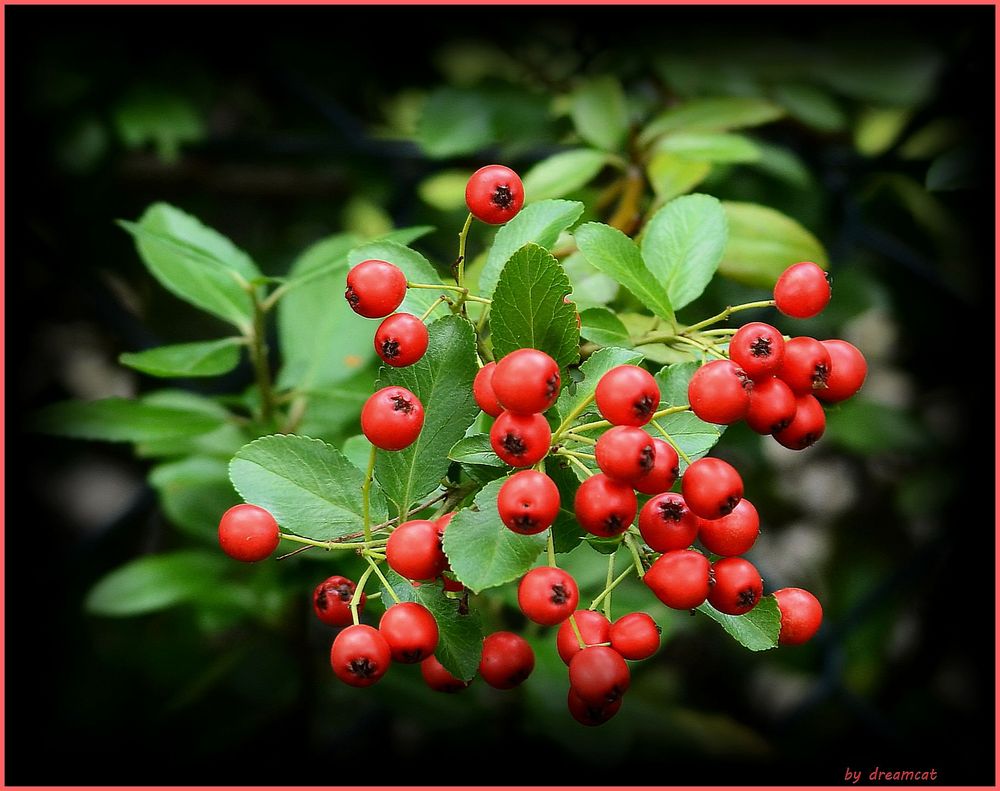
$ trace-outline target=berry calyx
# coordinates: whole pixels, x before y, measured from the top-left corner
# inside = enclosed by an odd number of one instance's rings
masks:
[[[569,663],[569,679],[571,687],[583,702],[591,706],[603,706],[613,703],[621,698],[630,686],[630,674],[627,664],[621,655],[611,647],[603,646],[593,646],[584,649],[576,654]]]
[[[358,263],[348,273],[345,297],[353,310],[360,315],[369,318],[379,318],[387,316],[397,309],[404,299],[407,288],[406,275],[395,265],[385,261],[372,259]]]
[[[831,288],[825,272],[814,262],[801,262],[788,267],[778,279],[774,288],[774,297],[776,306],[781,313],[794,318],[810,318],[817,315],[826,307],[831,297]]]
[[[650,472],[632,484],[637,491],[650,496],[669,491],[679,475],[679,458],[677,452],[672,445],[658,438],[653,438],[654,452],[654,466]]]
[[[386,558],[390,567],[400,575],[410,580],[423,581],[432,580],[438,577],[447,566],[447,559],[441,548],[441,536],[435,523],[428,520],[411,520],[400,525],[392,532],[386,544]]]
[[[796,410],[794,418],[788,426],[773,435],[776,441],[784,447],[794,450],[802,450],[810,446],[820,439],[825,431],[826,417],[821,403],[817,398],[809,394],[799,395],[796,401]]]
[[[428,349],[429,337],[427,327],[421,319],[409,313],[395,313],[383,320],[374,336],[374,345],[377,355],[387,364],[394,367],[403,367],[411,365],[419,360]]]
[[[736,557],[729,557],[716,561],[712,566],[712,574],[715,579],[708,596],[709,603],[720,612],[731,615],[741,615],[748,612],[756,606],[763,594],[763,582],[755,566],[745,559]]]
[[[366,624],[355,624],[347,627],[337,634],[331,648],[331,665],[334,673],[342,681],[354,687],[368,687],[380,680],[386,673],[391,663],[391,652],[388,644],[378,630]]]
[[[639,529],[643,539],[650,548],[657,552],[665,552],[687,548],[693,543],[698,533],[698,518],[688,507],[682,495],[668,492],[655,496],[644,505],[639,515]]]
[[[562,569],[551,567],[537,567],[527,572],[521,580],[518,587],[518,603],[521,610],[528,619],[541,625],[552,626],[563,622],[574,612],[579,601],[578,587],[572,576]]]
[[[787,427],[793,420],[797,406],[797,397],[784,381],[774,376],[756,380],[750,399],[745,419],[748,426],[757,434],[773,434]]]
[[[523,535],[537,534],[548,528],[555,520],[559,513],[560,501],[559,491],[554,482],[544,473],[534,470],[523,470],[513,474],[504,482],[497,496],[497,506],[501,520],[510,530]]]
[[[831,360],[831,368],[827,381],[827,388],[816,391],[815,396],[826,403],[837,403],[853,396],[863,386],[867,373],[867,363],[862,353],[853,345],[838,338],[821,342],[828,352]]]
[[[242,562],[254,562],[262,560],[270,556],[280,542],[280,533],[278,525],[274,518],[266,509],[250,504],[239,504],[228,509],[221,517],[218,529],[218,538],[220,546],[227,555]]]
[[[659,647],[662,630],[647,613],[639,612],[634,612],[622,616],[612,624],[610,632],[611,648],[618,652],[623,658],[630,660],[643,660],[653,655]]]
[[[350,604],[356,589],[356,583],[346,577],[335,575],[328,578],[315,587],[313,594],[313,606],[315,614],[323,623],[333,626],[345,626],[351,624],[353,620]],[[362,592],[358,604],[359,613],[363,610],[367,597]]]
[[[693,462],[687,469],[682,479],[682,494],[689,508],[696,514],[705,519],[716,519],[731,513],[743,496],[743,482],[738,472],[728,463],[720,459],[712,457],[704,457]]]
[[[828,349],[819,341],[811,337],[801,336],[789,340],[786,344],[785,353],[781,367],[777,370],[777,375],[798,395],[805,393],[815,393],[828,387],[828,379],[831,372],[831,359]]]
[[[483,642],[482,655],[479,666],[479,674],[487,684],[497,689],[510,689],[517,686],[530,676],[535,664],[534,652],[526,640],[517,634],[507,631],[499,631],[487,636]]]
[[[490,362],[478,370],[473,382],[473,396],[480,409],[487,414],[493,417],[498,417],[504,410],[497,398],[492,386],[492,377],[497,365],[497,362]]]
[[[774,592],[781,618],[779,637],[779,643],[783,645],[798,645],[806,642],[812,638],[818,630],[822,622],[823,613],[821,604],[813,594],[801,588],[784,588]]]
[[[582,527],[592,534],[601,537],[613,537],[626,531],[635,518],[637,510],[637,497],[629,485],[615,481],[603,474],[596,474],[584,481],[577,490],[574,500],[574,512],[577,520]]]
[[[513,218],[520,210],[524,202],[524,187],[516,172],[505,166],[495,164],[482,167],[473,174],[467,183],[465,195],[468,209],[477,219],[489,224],[502,224]]]
[[[513,467],[528,467],[540,461],[548,452],[551,439],[551,430],[546,419],[540,414],[522,415],[504,411],[496,420],[490,430],[491,447],[501,460]]]
[[[577,610],[572,616],[584,642],[588,646],[609,642],[611,625],[610,621],[600,612],[593,610]],[[565,664],[569,665],[573,657],[582,650],[569,618],[560,625],[557,633],[556,642],[557,652]]]
[[[469,683],[453,675],[432,655],[424,659],[420,664],[422,676],[425,682],[432,690],[451,694],[458,692],[468,687]]]
[[[691,378],[688,388],[688,397],[692,412],[703,421],[718,424],[731,424],[743,418],[748,408],[750,395],[753,389],[753,381],[746,372],[735,363],[729,360],[714,360],[701,366]]]
[[[699,519],[699,541],[711,553],[727,557],[741,555],[751,549],[759,534],[759,515],[752,503],[744,498],[736,506],[730,514],[714,520]]]
[[[730,359],[755,380],[773,373],[779,368],[783,359],[785,342],[781,332],[771,325],[761,322],[751,322],[741,327],[730,339],[729,348]]]
[[[559,393],[560,377],[558,364],[546,353],[532,348],[522,348],[508,354],[498,361],[492,376],[492,388],[497,399],[508,412],[527,415],[543,412],[553,405]]]
[[[641,426],[649,422],[659,405],[660,397],[659,387],[651,374],[644,369],[634,365],[622,365],[611,369],[601,377],[595,389],[595,401],[602,416],[614,425]]]
[[[377,447],[386,450],[401,450],[414,442],[422,429],[424,418],[424,407],[414,393],[405,388],[397,386],[388,386],[377,391],[368,398],[361,412],[361,425],[363,433],[370,442]]]
[[[433,654],[438,644],[439,630],[435,618],[427,608],[417,602],[402,602],[389,607],[385,612],[379,622],[379,631],[388,643],[393,661],[409,664],[420,662]]]
[[[709,596],[711,564],[707,557],[694,550],[684,549],[666,552],[655,561],[643,577],[643,582],[648,586],[661,602],[674,609],[692,609],[703,603]]]
[[[655,448],[652,437],[639,428],[628,426],[615,426],[602,434],[596,443],[595,452],[597,465],[609,478],[622,483],[633,484],[647,475],[655,468]]]

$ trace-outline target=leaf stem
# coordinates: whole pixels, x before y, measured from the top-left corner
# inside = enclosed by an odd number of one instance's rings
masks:
[[[564,456],[573,464],[574,464],[584,471],[588,477],[589,477],[595,474],[592,470],[587,467],[580,461],[573,456],[570,452],[561,449],[556,451],[556,455],[560,455]]]
[[[579,646],[581,650],[587,647],[575,618],[575,614],[569,616],[569,622],[576,638]]]
[[[384,544],[386,539],[372,539],[361,542],[346,542],[342,540],[334,540],[322,541],[283,532],[278,535],[282,539],[296,543],[302,544],[308,547],[314,547],[329,550],[364,550]]]
[[[634,565],[638,577],[642,579],[645,573],[639,553],[635,538],[627,532],[624,537],[624,542],[629,549],[633,557]]]
[[[407,281],[407,288],[451,291],[459,293],[461,301],[468,301],[481,303],[486,305],[490,305],[492,301],[490,299],[471,294],[467,288],[445,284],[430,284],[414,283]]]
[[[466,255],[466,243],[473,219],[473,214],[470,212],[459,235],[459,244],[458,255],[456,263],[457,267],[457,283],[459,287],[464,287],[464,267]]]
[[[358,610],[360,599],[364,592],[364,587],[374,568],[374,565],[369,565],[369,568],[365,570],[357,582],[355,591],[350,602],[350,607],[352,615],[352,619],[355,625],[359,624],[360,620]]]
[[[560,423],[553,435],[553,441],[557,441],[568,429],[570,425],[579,415],[583,413],[590,404],[594,402],[595,395],[593,391],[566,415],[566,416]]]
[[[728,306],[718,314],[695,324],[689,326],[684,329],[681,334],[686,335],[726,319],[732,314],[743,310],[772,307],[777,303],[772,299],[745,303],[733,306]]]
[[[564,440],[574,441],[590,445],[596,445],[597,441],[594,439],[589,437],[578,435],[572,432],[568,432],[563,435]]]
[[[609,555],[605,589],[604,610],[605,617],[610,621],[612,620],[611,598],[612,584],[614,577],[614,565],[617,552],[612,552]]]
[[[590,605],[589,609],[593,610],[597,608],[605,598],[610,596],[611,591],[636,570],[635,566],[630,564],[627,568],[608,584],[604,591],[596,597]]]
[[[373,444],[370,451],[368,464],[365,479],[362,488],[363,512],[363,523],[364,535],[366,542],[370,542],[372,538],[370,519],[370,491],[376,458],[376,448]]]
[[[380,580],[392,599],[398,604],[400,600],[391,585],[378,567],[378,563],[372,558],[366,555],[366,558],[372,570]]]
[[[438,297],[420,317],[421,321],[426,321],[430,315],[441,303],[450,301],[448,297],[443,295]]]
[[[667,431],[661,426],[657,420],[653,419],[651,421],[655,428],[661,433],[664,438],[677,452],[680,457],[689,465],[691,464],[691,460]]]
[[[551,567],[557,567],[554,545],[554,538],[552,529],[550,525],[547,541],[547,547],[548,565]]]

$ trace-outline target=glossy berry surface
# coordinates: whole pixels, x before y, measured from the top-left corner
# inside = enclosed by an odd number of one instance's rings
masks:
[[[482,167],[473,174],[467,183],[465,195],[467,207],[472,214],[481,221],[490,224],[502,224],[513,218],[520,210],[524,202],[524,189],[520,178],[514,171],[505,166],[496,164]]]
[[[361,411],[361,425],[363,433],[372,444],[384,450],[399,450],[409,446],[417,438],[423,425],[424,415],[423,405],[415,395],[404,387],[390,386],[378,390],[369,397]]]
[[[730,514],[715,520],[699,519],[699,541],[711,553],[727,557],[741,555],[751,549],[759,534],[759,514],[751,502],[744,498],[737,505]]]
[[[435,691],[447,693],[456,693],[468,687],[469,683],[451,674],[440,662],[435,656],[429,656],[420,663],[421,674],[428,687]]]
[[[652,437],[641,429],[629,426],[615,426],[603,433],[597,441],[595,451],[597,465],[605,475],[618,482],[633,484],[647,475],[655,468],[655,448]]]
[[[250,504],[239,504],[228,509],[221,518],[218,529],[218,538],[220,546],[227,555],[242,562],[255,562],[268,558],[280,543],[280,533],[278,525],[273,517],[266,509]]]
[[[483,642],[482,655],[479,666],[479,674],[487,684],[498,689],[510,689],[517,686],[530,676],[535,664],[534,652],[526,640],[517,634],[507,631],[499,631],[487,636]]]
[[[806,642],[812,638],[818,630],[822,622],[823,613],[821,604],[813,594],[801,588],[784,588],[774,592],[781,618],[779,643],[783,645],[798,645]]]
[[[622,703],[621,697],[609,704],[596,706],[588,704],[570,687],[567,700],[568,709],[572,717],[581,724],[587,726],[598,726],[608,721],[620,710]]]
[[[528,467],[540,461],[548,452],[551,439],[551,429],[542,414],[520,415],[504,411],[496,420],[490,430],[490,440],[493,451],[507,464],[514,467]]]
[[[676,450],[667,442],[658,438],[653,438],[654,452],[654,465],[652,470],[647,474],[633,483],[633,488],[644,494],[653,495],[666,492],[673,486],[679,474],[679,458]]]
[[[532,348],[523,348],[511,352],[498,361],[492,377],[492,388],[500,404],[509,412],[528,415],[543,412],[554,403],[559,393],[560,377],[558,364],[546,353]]]
[[[755,566],[744,558],[729,557],[716,561],[712,566],[714,583],[711,587],[708,598],[710,604],[720,612],[731,615],[741,615],[748,612],[756,606],[763,594],[763,583],[759,573]]]
[[[859,349],[846,341],[835,339],[821,342],[830,355],[831,369],[827,381],[827,387],[814,393],[818,398],[827,403],[836,403],[851,397],[863,386],[867,373],[867,362]]]
[[[534,470],[522,470],[509,477],[501,487],[497,497],[497,505],[500,518],[507,527],[517,533],[525,535],[536,534],[545,530],[554,522],[559,512],[560,502],[560,495],[555,483],[544,473]]]
[[[385,261],[372,259],[361,262],[353,267],[348,273],[345,297],[353,310],[360,315],[369,318],[379,318],[387,316],[397,309],[404,299],[407,288],[406,276],[397,266]]]
[[[528,619],[541,625],[552,626],[563,622],[574,612],[579,602],[579,593],[577,584],[569,573],[561,569],[553,567],[538,567],[528,571],[521,580],[518,587],[518,603],[521,610]]]
[[[653,655],[659,647],[661,636],[661,629],[648,613],[634,612],[625,615],[616,620],[611,626],[610,635],[611,647],[624,658],[630,660],[643,660]]]
[[[594,646],[586,648],[574,655],[569,664],[569,679],[571,687],[584,703],[593,706],[602,706],[613,703],[621,698],[630,686],[630,674],[627,664],[621,655],[611,647],[603,646]]]
[[[656,552],[664,552],[687,548],[694,543],[698,533],[699,519],[688,507],[682,495],[668,492],[655,496],[645,504],[639,514],[639,529],[645,543]]]
[[[813,393],[826,388],[831,369],[831,359],[828,349],[819,341],[810,337],[803,336],[790,339],[787,343],[783,362],[777,374],[796,394]]]
[[[577,610],[572,616],[586,645],[592,645],[609,642],[611,625],[610,621],[600,612],[593,610]],[[574,656],[582,649],[568,618],[559,627],[556,639],[557,652],[564,663],[568,665]]]
[[[773,435],[776,441],[784,447],[794,450],[802,450],[810,446],[820,439],[825,432],[826,422],[825,412],[819,400],[812,395],[804,394],[797,398],[795,416],[788,426]]]
[[[313,606],[315,614],[323,623],[333,626],[345,626],[352,623],[353,619],[351,613],[350,604],[356,589],[356,584],[348,578],[338,575],[334,575],[317,585],[313,593]],[[359,613],[363,610],[367,597],[362,592],[358,605]]]
[[[794,417],[797,407],[797,397],[784,381],[776,377],[768,377],[756,381],[750,399],[745,421],[754,432],[765,435],[777,432],[788,426]]]
[[[365,624],[350,625],[338,633],[331,646],[331,665],[334,673],[342,681],[354,687],[368,687],[380,680],[388,670],[391,663],[391,652],[387,642],[377,629]]]
[[[829,302],[831,297],[831,288],[825,272],[814,262],[800,262],[787,268],[777,280],[774,290],[774,297],[777,309],[785,315],[796,318],[810,318],[819,314]]]
[[[701,366],[691,378],[688,388],[688,398],[692,412],[703,421],[718,424],[730,424],[742,419],[746,414],[753,385],[753,381],[745,371],[731,360],[714,360]]]
[[[755,380],[773,373],[780,367],[783,358],[785,342],[781,332],[771,325],[761,322],[751,322],[741,327],[730,339],[729,350],[730,359]]]
[[[712,457],[704,457],[693,462],[686,471],[682,479],[682,493],[689,508],[696,514],[705,519],[716,519],[730,513],[743,496],[743,482],[738,472],[728,462]]]
[[[412,520],[399,525],[390,535],[386,545],[386,556],[389,566],[400,575],[411,580],[423,581],[436,579],[447,566],[447,559],[441,548],[441,536],[435,523],[427,520]]]
[[[408,313],[396,313],[385,318],[379,326],[374,336],[374,345],[376,352],[383,362],[394,367],[403,367],[411,365],[419,360],[427,350],[429,339],[428,331],[422,319]]]
[[[598,409],[603,417],[614,425],[639,426],[646,425],[659,405],[660,397],[659,388],[653,376],[646,370],[634,365],[622,365],[614,368],[604,374],[598,382],[595,391],[595,399]]]
[[[583,528],[594,535],[608,537],[619,535],[627,530],[635,518],[638,506],[635,493],[629,485],[617,482],[600,473],[590,477],[579,486],[574,499],[574,512],[577,520]]]
[[[683,549],[664,553],[652,565],[644,576],[643,581],[664,605],[676,609],[689,609],[697,607],[707,599],[709,594],[711,565],[707,557],[694,550]]]
[[[492,386],[492,377],[496,368],[497,362],[490,362],[478,370],[473,382],[473,396],[480,409],[487,414],[493,417],[497,417],[504,411],[496,396]]]
[[[379,622],[379,631],[389,645],[393,661],[409,664],[420,662],[434,653],[439,639],[439,630],[436,620],[427,608],[417,602],[403,602],[390,606],[385,612]]]

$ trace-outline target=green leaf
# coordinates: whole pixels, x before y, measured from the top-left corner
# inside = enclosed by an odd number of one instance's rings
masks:
[[[647,167],[647,176],[654,191],[660,200],[666,201],[690,191],[705,179],[711,170],[711,163],[702,161],[698,161],[666,151],[660,151],[651,158]]]
[[[978,174],[981,170],[974,151],[964,148],[957,148],[940,154],[931,163],[926,174],[926,186],[929,191],[943,191],[964,189],[974,187],[978,182]]]
[[[597,383],[605,373],[620,365],[634,365],[641,362],[643,356],[635,350],[612,347],[598,349],[581,365],[579,370],[583,378],[575,384],[575,388],[564,387],[556,403],[556,410],[562,419],[576,409],[594,394]]]
[[[674,312],[665,288],[656,281],[643,262],[641,254],[633,241],[619,230],[600,223],[592,222],[578,227],[574,234],[579,248],[591,265],[613,278],[626,288],[656,315],[670,323],[674,323]]]
[[[167,163],[176,162],[182,144],[200,141],[205,135],[205,126],[197,109],[189,99],[183,96],[145,89],[127,96],[114,110],[115,129],[127,148],[139,148],[150,143],[155,145],[158,156]]]
[[[734,616],[721,613],[706,602],[696,609],[715,621],[740,644],[752,651],[768,650],[777,646],[780,627],[780,612],[773,594],[762,598],[754,608],[744,615]]]
[[[563,301],[571,289],[568,277],[557,260],[542,247],[529,243],[512,256],[502,271],[494,294],[490,319],[493,346],[497,359],[519,348],[534,348],[546,352],[563,368],[575,363],[579,356],[579,334],[576,322],[576,307]]]
[[[425,225],[411,226],[391,230],[381,235],[376,239],[370,240],[377,242],[394,242],[399,244],[408,246],[413,242],[431,233],[435,230],[435,226]]]
[[[680,130],[719,131],[755,126],[769,123],[782,117],[784,113],[781,107],[767,100],[747,97],[714,98],[694,99],[660,114],[649,123],[639,136],[640,143],[646,144],[666,133]]]
[[[757,143],[761,153],[761,158],[752,164],[755,168],[799,188],[809,188],[813,183],[813,177],[805,164],[797,154],[787,148],[767,143]]]
[[[821,88],[807,83],[789,83],[776,86],[773,90],[773,98],[779,104],[794,118],[809,126],[824,132],[840,132],[847,126],[847,115],[836,99]]]
[[[359,430],[359,417],[361,409],[372,393],[372,385],[377,377],[377,366],[369,365],[355,373],[351,378],[315,390],[305,391],[303,395],[307,404],[306,411],[296,433],[336,442],[345,431],[353,432]]]
[[[111,398],[88,402],[65,402],[49,406],[37,412],[31,422],[33,428],[38,432],[82,439],[118,442],[142,442],[202,435],[219,428],[224,424],[226,417],[187,408],[162,405],[143,401],[120,398]]]
[[[482,652],[483,631],[478,612],[470,608],[465,614],[461,613],[459,600],[447,597],[440,586],[427,584],[416,587],[390,569],[385,576],[400,602],[416,602],[427,608],[434,617],[439,629],[439,640],[434,655],[452,675],[467,681],[472,679],[477,672]],[[383,593],[383,601],[391,607],[391,597]]]
[[[586,533],[576,519],[574,511],[574,499],[581,482],[565,460],[551,457],[546,462],[545,472],[556,484],[560,497],[560,508],[556,519],[551,528],[555,553],[561,554],[570,552],[580,544]]]
[[[524,192],[527,200],[531,202],[548,198],[559,198],[580,188],[588,183],[602,170],[608,159],[606,152],[589,149],[576,149],[558,153],[540,161],[529,170],[523,178]]]
[[[604,308],[587,308],[580,313],[581,323],[581,336],[595,343],[605,346],[628,346],[632,343],[627,329],[614,312]]]
[[[676,445],[692,462],[706,455],[719,440],[725,428],[701,420],[691,412],[679,412],[657,419],[658,424],[668,433]],[[651,436],[663,438],[657,429],[650,424],[644,427]],[[687,466],[687,461],[681,456],[680,461],[680,470],[682,475]]]
[[[719,268],[720,274],[748,285],[771,288],[785,269],[792,264],[802,261],[813,261],[823,268],[827,266],[827,254],[821,243],[795,220],[771,208],[751,203],[724,201],[723,206],[728,220],[729,240]]]
[[[451,463],[447,454],[462,437],[479,412],[472,395],[472,384],[478,369],[476,358],[474,329],[468,321],[458,316],[449,315],[430,324],[428,350],[418,362],[405,368],[382,368],[377,388],[395,385],[405,387],[415,394],[424,408],[424,421],[422,429],[416,440],[405,449],[393,452],[378,451],[375,474],[387,497],[394,503],[398,514],[405,514],[417,500],[435,489]]]
[[[629,126],[628,106],[622,86],[616,78],[611,76],[601,76],[587,81],[578,87],[571,96],[570,112],[575,128],[582,138],[598,148],[608,151],[616,151],[623,145]]]
[[[507,466],[493,451],[490,441],[489,434],[481,433],[472,435],[459,440],[449,451],[448,456],[451,460],[466,464],[499,467]]]
[[[616,298],[619,290],[619,284],[614,279],[598,270],[588,262],[585,256],[578,250],[561,260],[563,267],[569,277],[573,290],[570,298],[579,306],[607,305]]]
[[[506,478],[488,483],[475,498],[473,507],[460,510],[452,520],[444,534],[444,550],[457,577],[475,593],[503,584],[521,576],[529,569],[546,545],[547,539],[545,532],[529,536],[517,534],[507,528],[500,519],[497,509],[497,495]]]
[[[677,157],[698,162],[723,163],[735,163],[754,162],[761,157],[760,151],[755,142],[744,136],[736,134],[711,132],[676,132],[662,138],[656,145],[656,151],[672,154]]]
[[[839,446],[864,457],[895,452],[915,453],[927,447],[928,442],[926,434],[914,417],[905,410],[880,403],[858,396],[831,408],[827,416],[827,423],[823,441],[833,446]]]
[[[433,158],[443,158],[472,153],[496,142],[496,137],[493,105],[487,97],[477,90],[446,87],[435,90],[427,99],[417,127],[416,142]]]
[[[350,437],[344,441],[342,448],[343,453],[358,469],[365,469],[367,466],[372,446],[368,439],[362,434],[358,434]]]
[[[157,491],[161,506],[170,521],[187,532],[204,540],[216,542],[219,518],[230,507],[237,504],[239,500],[228,476],[228,464],[224,459],[201,456],[192,456],[179,461],[161,464],[153,468],[149,475],[149,482]]]
[[[646,267],[660,285],[666,288],[668,298],[674,309],[682,308],[700,296],[714,275],[725,249],[728,234],[726,216],[721,204],[716,198],[707,195],[695,194],[676,198],[657,212],[647,225],[642,238],[641,253]]]
[[[337,448],[320,440],[294,435],[270,435],[258,439],[241,448],[230,463],[229,472],[232,483],[244,500],[268,510],[283,528],[302,536],[322,540],[333,539],[363,530],[363,508],[361,492],[364,476]],[[385,503],[377,488],[373,487],[370,502],[371,520],[376,523],[384,520],[386,515]]]
[[[883,108],[869,107],[862,112],[857,120],[854,131],[854,143],[858,151],[865,156],[874,157],[884,153],[890,149],[911,119],[913,111],[908,108],[892,107]]]
[[[216,551],[190,550],[142,557],[132,561],[103,577],[88,593],[85,603],[86,611],[95,615],[116,617],[133,616],[162,610],[181,603],[202,599],[216,587],[220,578],[231,563],[222,553]]]
[[[487,297],[492,295],[502,270],[512,255],[526,244],[532,242],[544,248],[551,248],[556,242],[560,233],[577,221],[584,209],[583,204],[575,201],[555,200],[545,200],[525,206],[514,218],[499,229],[490,248],[485,265],[479,277],[480,294]]]
[[[169,291],[189,303],[241,328],[248,326],[252,315],[252,300],[239,281],[250,282],[262,274],[246,253],[239,249],[228,239],[190,215],[166,203],[157,203],[149,207],[137,223],[119,222],[135,239],[138,253],[153,276]]]
[[[662,369],[654,376],[660,388],[661,400],[667,406],[679,406],[688,404],[688,389],[689,383],[694,374],[702,365],[697,362],[683,362],[670,365]]]
[[[232,337],[213,341],[188,343],[164,346],[136,353],[122,353],[119,357],[119,362],[135,369],[154,376],[165,377],[192,377],[221,375],[233,369],[239,361],[239,347],[243,342],[242,338]]]
[[[416,189],[422,201],[430,206],[441,211],[455,211],[466,206],[465,193],[470,174],[467,170],[448,170],[435,173],[422,181]]]

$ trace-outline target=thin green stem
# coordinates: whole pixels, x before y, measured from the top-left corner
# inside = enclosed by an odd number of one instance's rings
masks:
[[[426,321],[432,312],[442,303],[449,301],[449,299],[442,295],[437,298],[430,306],[421,316],[421,321]]]
[[[459,287],[464,287],[464,267],[466,256],[466,242],[473,219],[472,213],[470,212],[459,235],[459,245],[457,263],[457,282]]]
[[[383,584],[386,591],[387,590],[391,598],[398,604],[400,600],[391,585],[378,567],[378,563],[374,559],[369,556],[365,557],[374,573],[380,580]]]
[[[376,447],[373,445],[370,452],[368,465],[364,482],[362,488],[363,510],[363,522],[364,536],[366,541],[370,541],[372,537],[370,519],[370,491],[376,458]]]
[[[703,351],[708,354],[712,354],[721,359],[726,359],[725,356],[710,346],[688,337],[682,335],[678,335],[673,337],[673,342],[695,347]]]
[[[653,413],[652,419],[654,419],[672,414],[688,411],[690,410],[690,405],[686,404],[664,408]]]
[[[608,565],[606,579],[604,606],[604,613],[608,620],[612,620],[611,600],[612,583],[614,579],[614,565],[617,552],[612,552],[608,558]]]
[[[251,330],[247,339],[256,382],[260,395],[260,417],[263,422],[268,423],[273,419],[275,404],[275,396],[272,385],[270,369],[268,359],[268,349],[266,343],[265,312],[255,289],[248,286],[253,305],[253,317]]]
[[[635,538],[627,532],[624,537],[624,542],[629,549],[632,555],[635,569],[639,578],[642,579],[645,573],[639,553]]]
[[[551,526],[548,531],[547,546],[548,565],[552,568],[557,566],[555,553],[553,532]]]
[[[724,320],[734,313],[745,310],[759,308],[772,307],[777,303],[772,299],[746,303],[733,306],[728,306],[722,311],[716,315],[695,324],[689,326],[682,331],[682,334],[689,334]]]
[[[589,608],[593,610],[597,608],[605,598],[609,596],[610,592],[635,571],[636,567],[631,564],[621,573],[594,599]]]
[[[578,434],[579,432],[610,427],[611,423],[606,420],[601,420],[585,424],[574,426],[572,430],[574,434]]]
[[[332,540],[326,541],[321,541],[293,534],[285,533],[278,533],[281,539],[305,545],[309,547],[315,547],[330,550],[348,550],[353,551],[369,549],[376,546],[383,545],[386,539],[379,539],[369,540],[362,542],[348,542]]]
[[[407,282],[407,288],[417,289],[438,290],[452,291],[460,294],[461,300],[481,303],[487,305],[491,305],[491,300],[476,295],[470,294],[466,288],[447,284],[427,284]]]
[[[656,419],[650,421],[661,434],[664,438],[677,452],[680,457],[689,465],[691,464],[691,460],[667,431],[660,425]]]
[[[575,618],[575,615],[570,615],[568,619],[572,630],[578,642],[578,644],[581,650],[587,647]]]
[[[592,393],[572,409],[562,421],[553,434],[553,441],[557,441],[568,429],[572,422],[594,401],[595,395]]]
[[[715,328],[717,329],[704,330],[699,333],[702,335],[712,335],[727,336],[735,334],[739,332],[739,328]]]
[[[555,453],[558,455],[564,456],[573,464],[579,467],[589,477],[596,474],[572,455],[564,450],[560,450]]]
[[[578,451],[570,450],[563,448],[561,451],[563,455],[566,455],[582,459],[590,459],[595,460],[596,458],[595,454],[591,454]]]
[[[354,624],[357,625],[360,621],[358,609],[359,603],[364,591],[364,587],[374,568],[374,565],[369,565],[369,568],[365,570],[357,582],[355,591],[350,602],[350,607]]]
[[[285,422],[281,429],[281,433],[288,434],[294,433],[298,428],[305,415],[308,405],[308,397],[304,395],[299,395],[292,401],[287,414]]]
[[[596,445],[597,441],[594,439],[589,437],[578,435],[572,432],[566,432],[562,438],[563,440],[574,441],[590,445]]]

